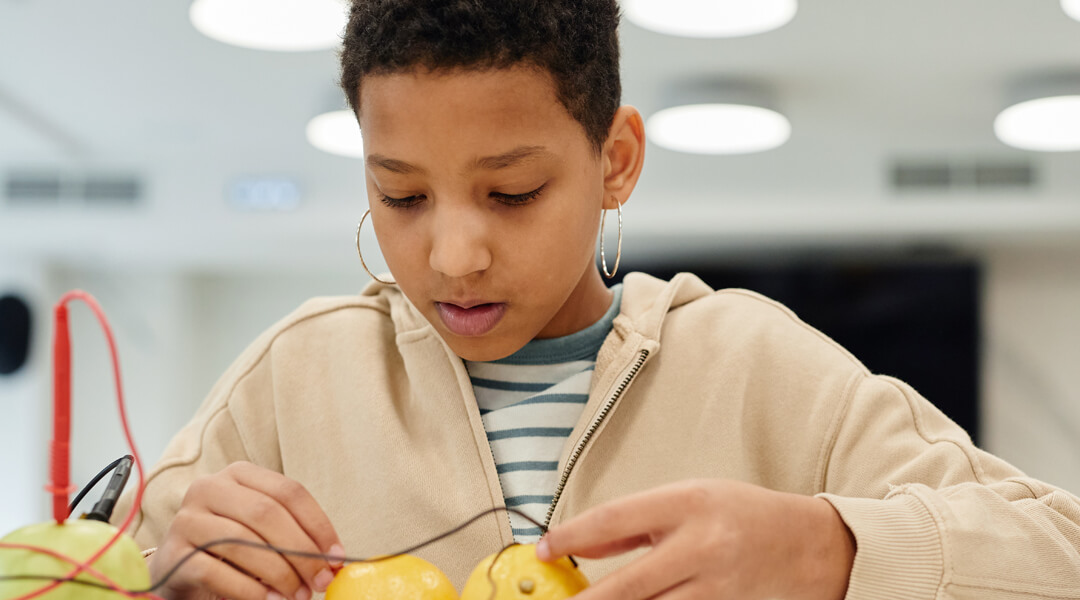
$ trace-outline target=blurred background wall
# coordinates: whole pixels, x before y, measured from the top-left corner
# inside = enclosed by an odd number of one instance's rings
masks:
[[[791,21],[775,31],[737,38],[703,39],[667,35],[627,21],[622,28],[625,99],[650,117],[687,78],[750,78],[767,83],[791,126],[790,140],[776,149],[750,154],[696,155],[649,144],[643,181],[625,211],[625,264],[662,272],[718,268],[756,272],[768,284],[778,265],[820,273],[855,267],[871,272],[898,265],[963,263],[977,274],[973,309],[977,314],[975,386],[979,444],[1038,477],[1080,492],[1080,389],[1072,382],[1080,357],[1080,152],[1047,153],[1011,148],[994,137],[993,122],[1017,81],[1032,73],[1080,70],[1080,25],[1057,4],[977,0],[845,3],[804,1]],[[311,296],[356,293],[367,281],[352,247],[355,224],[366,205],[361,161],[312,148],[303,132],[311,117],[340,105],[333,48],[292,53],[241,48],[208,38],[191,26],[189,2],[0,0],[0,294],[19,294],[33,309],[32,343],[26,367],[0,378],[0,441],[8,458],[0,462],[0,532],[48,517],[45,483],[51,395],[51,305],[66,289],[83,288],[99,298],[116,328],[131,416],[141,452],[152,463],[231,361],[262,331]],[[73,309],[74,383],[73,481],[80,484],[124,451],[104,342],[88,310]],[[930,363],[948,378],[951,366],[935,346],[907,359]],[[381,262],[373,237],[362,241],[369,264]]]

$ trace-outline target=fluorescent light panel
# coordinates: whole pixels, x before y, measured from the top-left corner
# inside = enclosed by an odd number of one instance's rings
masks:
[[[1062,7],[1067,14],[1074,19],[1080,21],[1080,0],[1062,0],[1061,3]]]
[[[304,51],[328,49],[338,46],[347,21],[347,6],[340,0],[195,0],[189,11],[189,17],[196,29],[209,37],[228,44],[261,50],[282,51]]]
[[[673,107],[660,111],[649,118],[646,131],[653,142],[663,147],[681,152],[701,154],[743,154],[765,151],[781,146],[790,138],[791,126],[787,118],[777,112],[762,107],[733,104],[697,104]]]
[[[999,114],[994,123],[995,132],[999,140],[1013,147],[1028,150],[1056,152],[1080,150],[1080,95],[1065,95],[1034,99],[1019,103],[1007,108]]]
[[[354,158],[363,158],[364,154],[363,143],[359,125],[354,114],[348,110],[339,110],[325,113],[316,116],[309,122],[306,128],[306,135],[308,140],[314,147],[332,154]]]
[[[632,22],[644,28],[670,35],[686,37],[704,38],[745,36],[766,32],[780,27],[792,20],[797,11],[797,0],[624,0],[622,4],[625,16]]]

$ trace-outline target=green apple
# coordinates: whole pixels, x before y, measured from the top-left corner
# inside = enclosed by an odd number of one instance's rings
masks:
[[[116,533],[116,528],[100,521],[75,519],[61,525],[51,522],[32,525],[14,531],[2,538],[0,542],[28,545],[47,548],[80,561],[86,561]],[[72,564],[42,553],[18,549],[0,548],[0,600],[10,600],[35,591],[51,583],[43,580],[4,580],[3,577],[28,575],[52,577],[64,577],[74,568]],[[103,555],[90,566],[128,590],[145,590],[150,584],[149,571],[138,547],[129,536],[124,535]],[[117,600],[127,597],[117,592],[76,583],[67,582],[36,598],[44,600]],[[105,583],[83,572],[76,579],[100,583]]]

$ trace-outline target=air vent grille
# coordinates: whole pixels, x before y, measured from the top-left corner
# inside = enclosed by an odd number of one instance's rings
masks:
[[[1008,162],[999,160],[977,160],[959,161],[919,161],[903,160],[894,162],[891,167],[891,183],[894,189],[901,192],[988,192],[996,190],[1016,191],[1033,187],[1036,183],[1036,174],[1032,165],[1025,161]]]
[[[76,173],[44,172],[12,172],[5,178],[4,197],[7,204],[14,206],[101,205],[133,206],[141,202],[143,195],[143,184],[138,177],[127,175],[111,175]]]
[[[141,187],[139,181],[134,178],[115,177],[111,178],[103,177],[91,177],[84,180],[83,195],[87,202],[111,202],[134,203],[141,197]]]
[[[39,177],[9,177],[6,182],[5,191],[5,196],[9,201],[30,203],[49,202],[55,202],[59,200],[62,194],[62,181],[57,177],[41,176]]]

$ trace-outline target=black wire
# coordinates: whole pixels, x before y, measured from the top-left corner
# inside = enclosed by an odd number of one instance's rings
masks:
[[[392,554],[385,554],[374,557],[355,558],[279,548],[269,544],[236,538],[224,538],[210,541],[194,548],[185,555],[155,582],[146,589],[125,591],[132,594],[148,594],[162,586],[187,562],[200,553],[206,552],[213,547],[223,545],[236,545],[274,551],[282,555],[339,560],[345,562],[378,562],[411,553],[456,534],[484,517],[503,511],[520,516],[539,528],[543,534],[548,530],[544,525],[530,516],[516,509],[499,506],[484,510],[459,525],[436,536]],[[69,577],[63,578],[57,577],[28,575],[0,576],[0,581],[17,580],[37,580],[64,583],[71,583],[112,590],[110,585]],[[574,566],[579,566],[573,558],[569,557]]]
[[[125,456],[119,462],[103,491],[101,497],[88,513],[85,513],[84,518],[108,523],[116,505],[130,477],[134,460],[131,456]]]
[[[131,455],[126,455],[115,460],[93,477],[88,484],[81,489],[69,506],[69,510],[68,515],[73,514],[75,509],[89,491],[108,474],[115,469],[120,463],[126,459],[134,460]]]
[[[516,542],[504,547],[496,553],[488,567],[485,574],[491,588],[488,600],[495,600],[498,589],[498,585],[494,578],[493,571],[500,557],[510,548],[519,544],[517,544]]]

